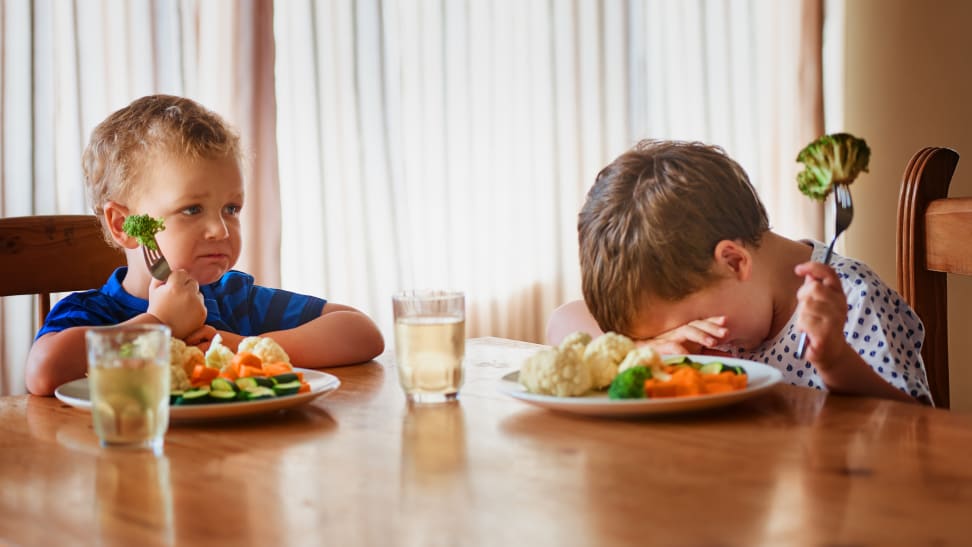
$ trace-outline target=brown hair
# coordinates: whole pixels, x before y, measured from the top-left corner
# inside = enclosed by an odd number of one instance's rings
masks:
[[[645,296],[677,301],[705,287],[717,278],[712,269],[714,249],[720,240],[733,240],[756,246],[769,227],[767,214],[744,170],[719,147],[693,142],[643,140],[601,170],[577,219],[583,295],[589,309],[601,328],[623,333],[629,330],[640,303]]]
[[[240,164],[242,157],[239,135],[220,116],[188,98],[165,95],[153,95],[140,98],[110,115],[94,128],[82,156],[85,189],[90,206],[102,222],[107,241],[113,244],[103,216],[105,202],[128,199],[135,190],[135,182],[140,171],[154,158],[161,154],[176,154],[191,158],[233,158]]]

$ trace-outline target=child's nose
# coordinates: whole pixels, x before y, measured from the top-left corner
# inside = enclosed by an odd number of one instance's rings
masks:
[[[218,216],[211,219],[207,224],[206,237],[212,239],[222,239],[228,237],[229,233],[229,230],[224,219]]]

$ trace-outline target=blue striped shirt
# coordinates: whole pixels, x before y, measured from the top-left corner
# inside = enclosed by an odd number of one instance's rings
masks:
[[[219,330],[235,333],[242,336],[255,336],[267,332],[294,328],[320,316],[326,301],[320,298],[255,285],[253,276],[232,269],[214,283],[200,287],[207,311],[206,323]],[[148,301],[131,295],[124,290],[122,282],[127,272],[127,266],[115,270],[101,289],[73,293],[60,300],[49,313],[35,340],[45,334],[77,326],[103,326],[117,324],[147,311]]]

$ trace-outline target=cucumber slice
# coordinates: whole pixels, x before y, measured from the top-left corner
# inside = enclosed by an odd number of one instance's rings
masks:
[[[210,390],[209,396],[213,402],[230,402],[236,400],[237,396],[236,392],[229,390]]]
[[[175,390],[170,392],[170,405],[174,405],[179,404],[178,402],[181,398],[184,393],[184,390]]]
[[[210,387],[206,386],[202,386],[190,389],[184,392],[177,404],[183,405],[196,404],[202,404],[210,402]]]
[[[210,386],[212,391],[228,391],[234,394],[240,390],[239,386],[235,383],[225,378],[214,378],[211,382]]]
[[[689,357],[685,356],[672,356],[670,357],[663,358],[663,363],[668,365],[693,364]]]
[[[278,383],[272,388],[275,395],[280,396],[291,395],[295,394],[300,390],[301,383],[298,379],[293,381],[284,383]]]
[[[286,373],[273,376],[271,378],[275,384],[280,384],[287,383],[300,380],[299,376],[295,373]]]
[[[240,390],[246,390],[246,389],[258,387],[258,385],[254,377],[248,377],[244,378],[240,378],[235,381],[236,384]]]
[[[275,382],[268,377],[262,376],[254,376],[253,378],[258,386],[272,388]]]
[[[270,388],[262,386],[256,386],[258,387],[245,388],[240,394],[244,400],[250,401],[271,398],[275,397],[274,391]]]

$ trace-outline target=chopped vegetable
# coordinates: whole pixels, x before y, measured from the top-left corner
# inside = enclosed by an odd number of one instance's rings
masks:
[[[591,388],[591,371],[582,358],[575,345],[565,350],[551,348],[538,351],[526,360],[521,368],[519,375],[519,381],[529,392],[565,397],[582,395]]]
[[[631,339],[623,335],[612,332],[607,332],[593,340],[585,347],[583,358],[591,368],[592,384],[595,389],[607,388],[618,373],[620,364],[631,350],[635,349],[635,344]]]
[[[822,200],[831,192],[834,184],[851,184],[861,172],[868,172],[870,150],[864,139],[858,138],[848,133],[837,133],[822,136],[809,144],[799,152],[796,161],[803,164],[806,168],[797,175],[798,186],[801,192],[813,199]]]
[[[636,399],[645,397],[645,381],[651,378],[651,370],[643,366],[632,366],[619,373],[612,382],[608,390],[609,399]]]
[[[163,217],[155,219],[147,215],[130,215],[125,218],[123,225],[123,231],[128,235],[138,240],[140,244],[150,249],[158,250],[158,246],[155,238],[155,234],[165,229]]]

